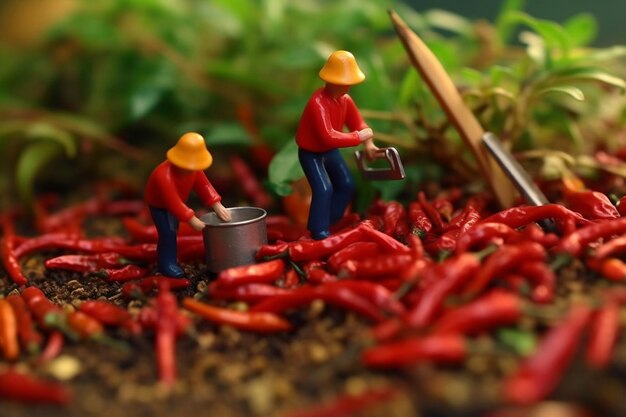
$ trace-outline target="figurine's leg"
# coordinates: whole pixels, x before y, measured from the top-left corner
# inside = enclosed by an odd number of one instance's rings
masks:
[[[330,234],[328,230],[330,222],[329,218],[330,212],[331,197],[333,192],[333,186],[324,167],[324,161],[326,153],[323,154],[310,152],[300,149],[299,154],[300,163],[312,190],[312,197],[307,228],[311,233],[312,238],[317,240],[327,238]]]
[[[184,276],[184,272],[177,263],[177,244],[176,239],[178,227],[178,220],[165,209],[150,207],[151,214],[158,233],[157,251],[158,263],[158,268],[159,272],[166,276],[175,277],[180,277]]]
[[[326,170],[331,181],[333,189],[330,206],[330,224],[333,224],[342,218],[346,209],[352,200],[355,190],[355,186],[353,178],[345,161],[337,149],[328,153],[325,163]]]

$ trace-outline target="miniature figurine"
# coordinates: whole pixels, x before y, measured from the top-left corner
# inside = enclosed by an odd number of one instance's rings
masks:
[[[378,149],[373,142],[373,132],[364,121],[351,97],[347,94],[351,86],[361,83],[365,78],[354,57],[350,52],[340,50],[332,53],[319,73],[320,78],[326,82],[325,86],[315,91],[309,100],[303,112],[296,135],[296,142],[299,148],[299,160],[312,191],[312,198],[307,227],[313,239],[319,240],[330,236],[329,226],[341,219],[354,194],[355,189],[354,180],[345,162],[337,148],[356,146],[363,142],[368,158],[373,158]],[[345,125],[351,132],[343,132]]]
[[[158,232],[157,254],[158,258],[158,269],[163,275],[173,277],[181,277],[185,274],[177,262],[177,245],[176,238],[179,222],[187,222],[195,229],[199,231],[206,226],[185,203],[192,189],[197,193],[203,203],[212,208],[222,221],[231,221],[230,212],[222,205],[220,195],[216,192],[203,171],[212,165],[213,159],[206,146],[204,138],[199,134],[191,132],[183,135],[178,141],[176,145],[167,151],[167,159],[155,168],[148,180],[145,191],[145,200],[149,206],[151,214]]]

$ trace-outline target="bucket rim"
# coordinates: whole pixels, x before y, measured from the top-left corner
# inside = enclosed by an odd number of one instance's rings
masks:
[[[259,214],[254,217],[249,219],[237,221],[213,223],[206,222],[206,217],[218,217],[214,212],[210,212],[205,214],[200,217],[200,220],[204,223],[206,228],[225,228],[241,226],[257,222],[267,217],[267,212],[264,208],[249,206],[245,206],[241,207],[231,207],[226,209],[230,212],[234,212],[246,210],[250,210],[255,211]]]

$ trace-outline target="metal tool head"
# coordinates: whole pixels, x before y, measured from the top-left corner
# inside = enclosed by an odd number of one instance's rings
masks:
[[[359,170],[361,173],[363,178],[367,180],[400,180],[405,178],[405,172],[398,152],[394,147],[380,148],[376,155],[376,159],[386,159],[389,164],[389,168],[372,168],[367,166],[365,153],[361,151],[355,151],[355,156]]]

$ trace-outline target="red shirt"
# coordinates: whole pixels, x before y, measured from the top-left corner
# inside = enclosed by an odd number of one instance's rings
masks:
[[[188,222],[194,215],[194,211],[188,207],[185,203],[192,189],[196,192],[204,204],[211,206],[220,201],[221,197],[217,193],[207,178],[203,171],[187,171],[177,168],[166,160],[155,168],[148,180],[145,190],[145,201],[151,206],[168,210],[171,213],[181,222]]]
[[[334,100],[322,87],[313,93],[302,114],[296,135],[296,143],[302,149],[313,152],[324,152],[336,148],[358,146],[360,142],[357,131],[368,127],[350,96],[346,94]],[[350,128],[350,132],[343,132],[344,126]]]

